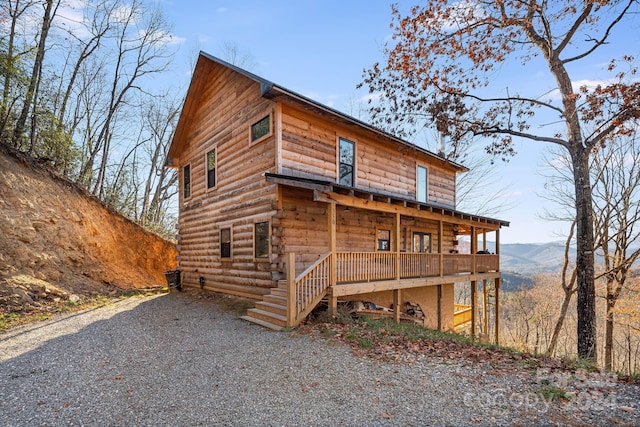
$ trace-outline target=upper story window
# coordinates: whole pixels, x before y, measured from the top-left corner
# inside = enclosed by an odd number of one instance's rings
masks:
[[[216,149],[214,149],[207,153],[206,161],[207,163],[206,167],[207,171],[207,188],[215,187],[216,183],[216,166],[217,162]]]
[[[191,169],[190,165],[187,165],[183,167],[183,196],[185,199],[190,197],[191,195],[191,176],[190,169]]]
[[[428,190],[428,172],[427,168],[422,166],[417,166],[417,173],[416,186],[417,184],[416,193],[416,201],[426,203],[428,198],[427,196]]]
[[[271,133],[271,117],[272,116],[268,115],[255,123],[251,127],[251,142],[257,141],[267,136]]]
[[[339,184],[350,186],[354,186],[355,152],[355,146],[354,142],[341,138],[339,140]]]

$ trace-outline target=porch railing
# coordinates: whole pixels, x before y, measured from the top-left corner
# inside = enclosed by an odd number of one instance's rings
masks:
[[[336,275],[337,283],[367,282],[371,281],[413,278],[444,276],[465,273],[497,271],[499,264],[499,255],[432,254],[381,252],[337,252],[336,257]],[[296,326],[324,298],[331,283],[331,253],[326,254],[295,278],[295,254],[289,253],[287,260],[287,326]],[[467,312],[460,313],[461,319],[466,319]]]
[[[327,289],[330,284],[330,274],[331,258],[330,253],[325,255],[318,260],[297,277],[295,277],[295,254],[290,252],[287,263],[287,275],[288,279],[287,294],[288,301],[287,308],[287,326],[295,326],[310,313],[326,294]]]
[[[492,254],[443,254],[421,253],[367,252],[338,252],[336,257],[337,283],[365,282],[380,280],[390,280],[400,277],[401,279],[410,278],[445,276],[466,273],[497,271],[499,267],[499,256]],[[400,270],[398,275],[398,262]]]

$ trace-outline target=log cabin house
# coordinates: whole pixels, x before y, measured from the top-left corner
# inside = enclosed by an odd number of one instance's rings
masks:
[[[395,308],[392,315],[399,321],[406,303],[418,304],[423,310],[425,326],[448,330],[471,321],[471,334],[476,334],[478,286],[492,279],[499,290],[499,231],[507,222],[456,211],[456,176],[467,168],[203,52],[200,53],[168,155],[167,166],[179,168],[179,192],[178,259],[183,285],[255,299],[257,303],[243,318],[274,329],[297,325],[324,299],[334,313],[339,300],[364,301]],[[454,305],[454,285],[457,281],[471,284],[471,308]],[[468,237],[470,253],[459,253],[459,239]],[[488,233],[496,243],[496,254],[486,252]],[[496,297],[496,337],[498,302]]]

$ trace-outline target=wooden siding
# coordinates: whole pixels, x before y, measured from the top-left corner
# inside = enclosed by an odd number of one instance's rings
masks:
[[[273,252],[278,255],[278,262],[283,263],[285,254],[291,252],[296,253],[296,274],[300,273],[329,251],[329,240],[327,220],[327,204],[313,201],[313,191],[286,187],[281,192],[281,208],[273,220]],[[336,214],[336,249],[340,252],[375,252],[377,247],[376,230],[381,229],[393,230],[395,215],[382,213],[369,210],[352,208],[348,210],[339,205]],[[400,251],[412,252],[412,238],[414,231],[431,234],[432,252],[438,253],[438,221],[402,216],[400,224]],[[443,251],[446,253],[455,248],[454,243],[455,238],[452,224],[444,223],[443,228]],[[279,270],[284,275],[284,267],[281,263]],[[393,233],[391,247],[394,247]]]
[[[277,265],[269,258],[254,259],[254,226],[256,222],[269,221],[275,212],[276,186],[266,182],[262,173],[275,170],[275,140],[273,133],[259,142],[250,143],[250,126],[268,114],[272,114],[272,128],[275,114],[275,103],[261,98],[258,84],[224,67],[214,64],[206,64],[212,69],[200,76],[206,80],[198,83],[200,104],[191,105],[189,122],[194,126],[186,131],[178,164],[182,166],[191,164],[191,197],[183,199],[182,168],[180,174],[179,259],[185,286],[200,287],[200,277],[204,277],[204,288],[238,295],[258,298],[275,285],[273,272]],[[207,189],[206,152],[217,148],[216,171],[217,179],[215,187]],[[220,258],[220,228],[231,228],[231,258]]]
[[[428,201],[455,208],[455,170],[435,164],[432,159],[425,154],[408,146],[385,140],[381,137],[355,128],[351,128],[317,115],[313,115],[289,105],[282,104],[282,133],[281,174],[299,176],[337,182],[337,141],[341,137],[354,141],[356,148],[355,170],[355,187],[413,199],[416,199],[416,172],[418,164],[428,168]]]

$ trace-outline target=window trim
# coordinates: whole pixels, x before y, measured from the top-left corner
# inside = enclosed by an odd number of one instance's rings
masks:
[[[375,248],[376,252],[392,252],[392,249],[393,237],[391,228],[377,227],[376,226],[375,241]],[[384,231],[388,232],[389,236],[388,243],[388,249],[380,249],[380,242],[385,240],[379,238],[379,233],[380,231]]]
[[[192,171],[191,162],[182,167],[181,182],[182,180],[182,195],[184,201],[191,198],[193,194],[193,188]],[[189,178],[188,183],[189,187],[188,192],[189,193],[187,196],[187,182],[185,173],[188,168],[189,174]]]
[[[258,143],[272,136],[274,131],[273,129],[274,125],[273,120],[273,115],[270,111],[267,115],[263,116],[258,120],[250,124],[249,129],[249,141],[250,145]],[[253,127],[262,121],[267,118],[269,119],[269,131],[267,134],[263,135],[258,138],[254,140],[253,137]]]
[[[224,226],[226,227],[221,227],[219,230],[219,247],[220,252],[219,257],[222,259],[229,259],[233,257],[233,228],[230,226]],[[229,231],[229,255],[224,257],[223,252],[223,248],[222,233],[225,229]]]
[[[356,174],[357,166],[356,157],[357,148],[356,141],[345,137],[339,136],[337,144],[337,156],[336,160],[337,170],[337,178],[336,182],[340,185],[350,186],[341,182],[342,178],[341,171],[341,145],[342,141],[344,141],[352,144],[353,150],[353,163],[351,164],[352,172],[351,170],[352,180],[350,187],[356,187]]]
[[[207,191],[216,188],[218,184],[217,171],[218,173],[218,158],[217,147],[215,147],[210,150],[206,151],[205,156],[205,187]],[[209,154],[213,152],[215,157],[214,178],[214,185],[209,187]]]
[[[269,259],[271,254],[271,247],[270,243],[271,237],[271,224],[269,220],[262,221],[258,221],[254,222],[253,227],[253,256],[255,260],[260,260]],[[266,255],[262,256],[257,256],[257,247],[258,249],[257,240],[257,226],[260,224],[267,224],[267,234],[266,238],[267,242],[267,251]]]
[[[416,201],[423,203],[429,203],[429,167],[419,164],[416,167]],[[421,195],[420,192],[420,172],[421,168],[425,170],[425,183],[424,196],[424,200],[419,199]]]

